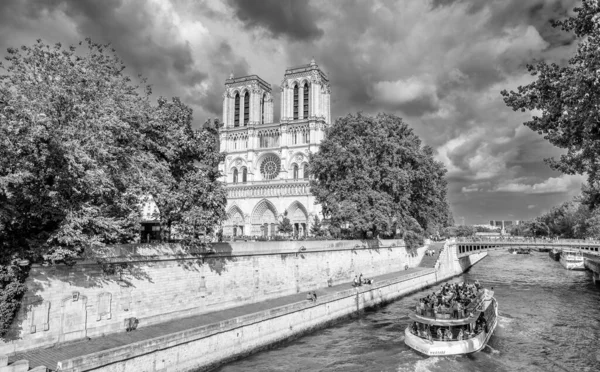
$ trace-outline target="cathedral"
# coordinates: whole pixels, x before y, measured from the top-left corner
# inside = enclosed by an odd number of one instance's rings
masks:
[[[227,193],[227,218],[223,226],[223,234],[227,236],[275,236],[278,231],[278,225],[286,212],[292,224],[295,236],[306,236],[315,216],[321,217],[321,210],[309,188],[308,157],[309,153],[318,151],[319,145],[324,137],[325,129],[330,123],[330,85],[327,77],[313,59],[309,64],[286,69],[281,86],[281,109],[279,122],[274,121],[271,85],[256,75],[237,77],[231,76],[226,80],[223,104],[223,126],[220,133],[220,149],[228,155],[221,166]]]

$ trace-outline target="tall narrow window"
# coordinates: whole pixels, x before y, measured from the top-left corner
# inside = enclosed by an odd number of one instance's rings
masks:
[[[243,121],[245,127],[248,123],[249,119],[249,99],[249,94],[246,90],[246,92],[244,96],[244,123]]]
[[[310,141],[310,129],[306,129],[306,131],[304,133],[305,136],[304,143],[309,143]]]
[[[235,103],[234,122],[234,127],[238,127],[240,123],[240,97],[239,93],[236,93],[235,98]]]
[[[293,134],[293,144],[297,144],[297,131],[294,131]]]
[[[247,169],[248,168],[244,167],[242,169],[242,183],[246,183],[247,181]]]
[[[295,86],[294,84],[293,97],[293,120],[295,120],[299,119],[299,106],[298,108],[299,102],[299,89],[297,83]]]
[[[261,123],[264,124],[265,122],[265,112],[266,98],[266,94],[264,94],[261,100]]]
[[[296,180],[299,178],[298,171],[299,173],[299,169],[298,165],[294,165],[293,170],[293,179]]]
[[[309,171],[308,164],[305,164],[303,168],[303,177],[304,179],[308,179],[309,177]]]
[[[234,184],[238,183],[238,171],[239,170],[235,169],[233,171],[233,182]]]
[[[308,82],[305,82],[303,89],[303,117],[304,119],[308,119],[309,115],[309,87]]]

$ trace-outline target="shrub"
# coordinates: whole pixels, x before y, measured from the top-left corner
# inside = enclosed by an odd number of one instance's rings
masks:
[[[0,265],[0,337],[4,337],[8,331],[15,316],[21,304],[21,300],[27,289],[23,283],[27,275],[29,267],[23,267],[17,266],[14,262],[8,265]]]

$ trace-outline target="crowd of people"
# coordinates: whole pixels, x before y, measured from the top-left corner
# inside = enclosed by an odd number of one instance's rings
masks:
[[[468,284],[464,282],[460,283],[445,283],[437,293],[435,292],[425,297],[420,299],[416,307],[416,313],[419,315],[432,318],[457,319],[465,318],[468,314],[470,316],[473,309],[472,303],[477,304],[476,299],[482,295],[484,290],[481,286],[478,281],[472,284]]]
[[[484,317],[480,317],[474,324],[467,324],[456,326],[437,326],[413,322],[410,330],[414,335],[432,341],[460,341],[469,339],[476,336],[483,331],[487,331],[487,325]]]

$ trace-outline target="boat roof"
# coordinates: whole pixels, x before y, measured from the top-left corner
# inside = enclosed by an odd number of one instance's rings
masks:
[[[473,313],[473,315],[465,318],[459,319],[435,319],[418,315],[414,313],[409,315],[410,319],[419,323],[440,326],[456,326],[469,324],[475,322],[480,315],[481,311],[477,311]]]

